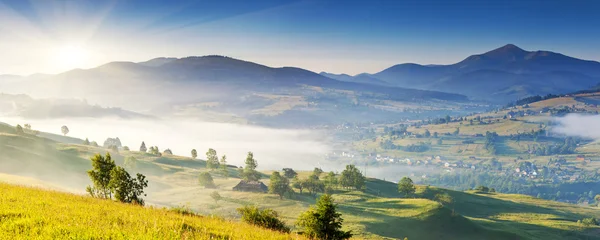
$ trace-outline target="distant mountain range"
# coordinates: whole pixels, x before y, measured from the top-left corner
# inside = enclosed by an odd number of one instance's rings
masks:
[[[600,62],[583,60],[548,51],[526,51],[512,44],[509,44],[486,53],[470,56],[457,63],[449,65],[422,65],[410,63],[396,65],[374,74],[360,74],[355,76],[339,75],[327,73],[320,74],[343,81],[367,83],[391,86],[429,90],[437,90],[462,94],[478,99],[497,101],[507,101],[531,95],[537,95],[566,93],[589,88],[600,83]]]
[[[417,104],[429,101],[454,102],[464,102],[469,100],[465,95],[438,91],[420,90],[360,82],[352,82],[336,80],[304,69],[292,67],[273,68],[255,63],[222,56],[205,56],[201,57],[171,58],[158,58],[143,62],[113,62],[91,69],[77,69],[54,75],[40,74],[24,77],[7,77],[10,81],[0,81],[0,91],[8,93],[24,93],[37,98],[69,98],[86,99],[89,103],[110,107],[119,107],[150,115],[161,116],[165,115],[186,116],[192,115],[201,118],[220,118],[225,116],[238,119],[243,118],[250,122],[268,123],[272,125],[283,123],[305,124],[310,123],[326,124],[343,122],[352,118],[365,121],[398,118],[404,114],[395,106],[384,106],[389,101],[411,102]]]

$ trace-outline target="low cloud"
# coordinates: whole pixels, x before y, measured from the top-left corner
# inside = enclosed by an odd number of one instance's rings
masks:
[[[574,136],[588,138],[596,140],[600,138],[600,115],[590,115],[572,114],[568,114],[570,115],[554,119],[559,124],[551,130],[556,133],[563,134],[569,136]]]

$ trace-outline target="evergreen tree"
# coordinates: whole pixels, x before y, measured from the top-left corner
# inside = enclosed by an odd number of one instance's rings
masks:
[[[86,145],[90,145],[90,140],[89,142],[88,138],[86,138],[83,144]]]
[[[16,125],[15,130],[16,134],[21,135],[25,134],[24,133],[24,131],[21,125],[17,124],[19,125]]]
[[[341,231],[343,220],[341,214],[336,211],[336,207],[331,196],[327,194],[320,197],[315,206],[313,206],[307,211],[302,214],[301,215],[297,225],[302,229],[304,234],[310,238],[328,240],[348,239],[352,236],[351,231]]]
[[[146,152],[147,150],[147,146],[146,148],[145,142],[142,142],[139,150],[141,152]]]

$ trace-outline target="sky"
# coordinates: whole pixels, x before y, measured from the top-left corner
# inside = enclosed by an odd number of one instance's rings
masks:
[[[168,1],[148,0],[0,0],[0,74],[60,73],[75,68],[91,68],[112,61],[143,61],[158,57],[178,57],[212,55],[224,55],[275,67],[294,66],[318,72],[358,74],[364,72],[374,73],[398,63],[445,64],[457,62],[471,55],[485,52],[511,43],[527,50],[549,50],[588,60],[600,60],[600,19],[597,15],[600,8],[600,1],[590,0],[565,1],[559,0],[492,1],[474,0],[449,1],[443,0],[372,0],[368,1],[288,0],[231,0],[209,1],[173,0]]]

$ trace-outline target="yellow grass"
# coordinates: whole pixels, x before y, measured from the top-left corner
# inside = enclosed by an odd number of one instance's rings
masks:
[[[293,234],[283,234],[256,227],[243,223],[231,222],[216,218],[184,215],[164,209],[148,208],[118,203],[111,201],[76,195],[0,183],[0,239],[262,239],[303,239],[303,237]]]

